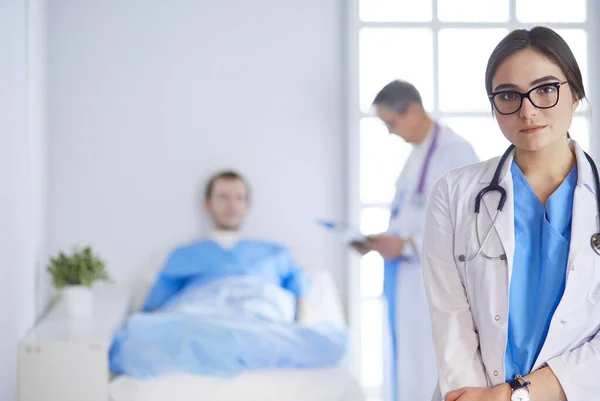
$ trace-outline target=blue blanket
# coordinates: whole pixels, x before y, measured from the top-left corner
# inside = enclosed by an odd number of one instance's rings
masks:
[[[295,306],[294,296],[288,291],[255,277],[245,276],[231,276],[187,288],[154,313],[137,313],[131,316],[124,328],[116,333],[110,352],[110,367],[112,372],[142,378],[177,372],[224,376],[232,376],[247,370],[289,368],[314,368],[330,366],[339,363],[346,352],[347,332],[327,323],[310,326],[302,326],[293,321]]]

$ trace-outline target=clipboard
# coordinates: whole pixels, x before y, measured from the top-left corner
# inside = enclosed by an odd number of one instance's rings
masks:
[[[360,230],[353,226],[345,222],[342,222],[330,220],[318,219],[317,224],[321,227],[333,233],[339,238],[345,242],[350,243],[366,243],[368,240],[367,236],[363,235]]]

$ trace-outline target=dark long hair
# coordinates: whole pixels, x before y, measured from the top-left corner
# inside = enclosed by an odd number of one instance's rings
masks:
[[[488,61],[485,77],[486,92],[489,96],[492,92],[492,80],[498,68],[503,61],[511,55],[527,48],[531,48],[539,52],[559,66],[564,74],[568,82],[573,93],[577,96],[578,100],[583,100],[585,97],[585,91],[581,72],[577,62],[569,46],[561,36],[551,29],[544,27],[535,27],[530,30],[522,29],[514,30],[507,35],[496,47],[493,51]]]

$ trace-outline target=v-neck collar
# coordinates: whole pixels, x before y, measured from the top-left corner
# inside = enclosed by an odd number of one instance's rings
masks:
[[[543,205],[517,164],[513,161],[511,167],[511,172],[514,178],[513,182],[519,182],[526,191],[532,198],[533,204],[537,205],[537,210],[557,232],[561,233],[567,228],[571,221],[571,209],[565,211],[565,204],[572,207],[572,200],[574,191],[577,184],[578,174],[577,164],[575,164],[567,176],[555,191],[549,197],[545,206]],[[514,201],[519,202],[516,196]]]

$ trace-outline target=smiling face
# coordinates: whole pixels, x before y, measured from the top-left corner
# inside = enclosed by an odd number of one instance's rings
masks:
[[[578,98],[574,95],[570,85],[560,67],[542,54],[531,48],[526,48],[506,58],[499,66],[492,79],[492,94],[496,94],[494,98],[494,113],[502,132],[507,139],[518,148],[529,151],[536,151],[547,147],[555,143],[560,139],[564,139],[571,124],[573,112],[578,103]],[[507,113],[517,109],[521,95],[529,92],[530,97],[538,107],[534,106],[529,98],[523,98],[520,109],[514,113],[505,115],[499,112]]]

